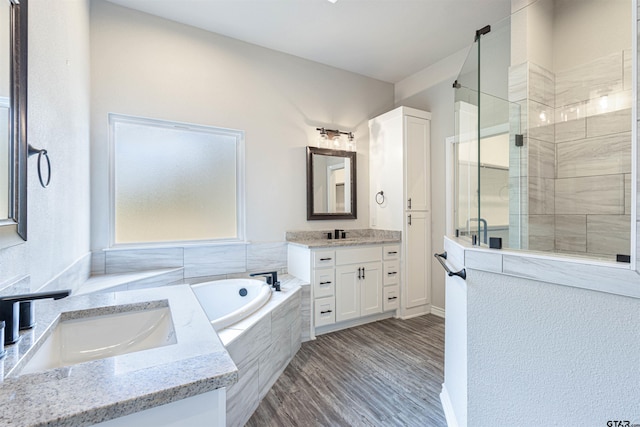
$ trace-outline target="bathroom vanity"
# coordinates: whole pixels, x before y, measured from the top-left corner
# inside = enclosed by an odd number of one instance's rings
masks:
[[[314,238],[309,235],[297,238],[289,238],[288,257],[288,269],[289,273],[311,284],[311,324],[310,337],[337,330],[394,316],[399,307],[400,287],[400,233],[379,233],[378,235],[360,236],[343,239],[326,239]]]
[[[36,327],[23,333],[19,342],[7,347],[7,355],[3,360],[3,381],[0,387],[0,425],[30,426],[41,425],[73,426],[94,425],[114,426],[145,425],[161,426],[198,425],[225,426],[225,388],[237,382],[237,370],[188,285],[181,285],[117,293],[105,293],[71,297],[58,301],[36,301]],[[63,347],[79,334],[84,334],[84,338],[71,344],[87,347],[84,352],[95,356],[68,358]],[[149,326],[150,334],[132,332],[143,324]],[[73,332],[65,337],[62,327],[75,327]],[[108,326],[119,322],[121,326],[115,329]],[[135,348],[139,344],[145,348]]]

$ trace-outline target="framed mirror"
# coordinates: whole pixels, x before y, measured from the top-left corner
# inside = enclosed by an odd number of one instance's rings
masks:
[[[311,147],[307,147],[307,220],[357,219],[356,171],[356,152]]]
[[[0,171],[1,175],[0,180],[0,247],[7,247],[27,239],[27,195],[26,191],[27,179],[27,166],[28,148],[26,135],[27,105],[27,0],[11,0],[0,3],[0,17],[5,23],[0,31],[0,122]]]

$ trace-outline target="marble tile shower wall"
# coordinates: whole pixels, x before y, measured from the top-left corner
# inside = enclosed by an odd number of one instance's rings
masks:
[[[576,68],[556,73],[555,108],[556,176],[555,187],[555,250],[560,251],[607,255],[630,254],[631,186],[631,50],[616,52]]]
[[[510,203],[510,221],[523,224],[521,236],[522,247],[535,250],[583,253],[612,256],[619,253],[628,254],[630,241],[631,184],[631,50],[624,50],[572,69],[553,73],[531,62],[510,68],[509,99],[521,106],[521,124],[525,139],[524,153],[512,154],[512,164],[526,193],[522,200]]]
[[[139,249],[126,249],[106,250],[93,253],[92,262],[92,275],[128,273],[129,272],[169,268],[182,268],[182,278],[187,282],[193,282],[211,279],[221,279],[246,276],[247,273],[262,271],[277,271],[281,273],[286,273],[287,263],[287,249],[286,242],[274,242],[270,243],[259,243],[220,245],[211,245]]]

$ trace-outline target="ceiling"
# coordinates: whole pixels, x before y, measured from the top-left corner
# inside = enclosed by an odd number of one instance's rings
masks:
[[[326,0],[108,0],[114,3],[254,44],[388,82],[395,83],[470,45],[477,29],[497,22],[510,14],[510,0],[338,0],[334,5]]]

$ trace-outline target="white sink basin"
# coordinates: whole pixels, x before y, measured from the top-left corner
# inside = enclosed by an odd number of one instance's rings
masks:
[[[168,306],[142,310],[138,309],[113,314],[85,317],[69,320],[60,320],[51,334],[20,371],[20,375],[43,371],[51,369],[130,353],[173,344],[177,343],[170,309]]]

